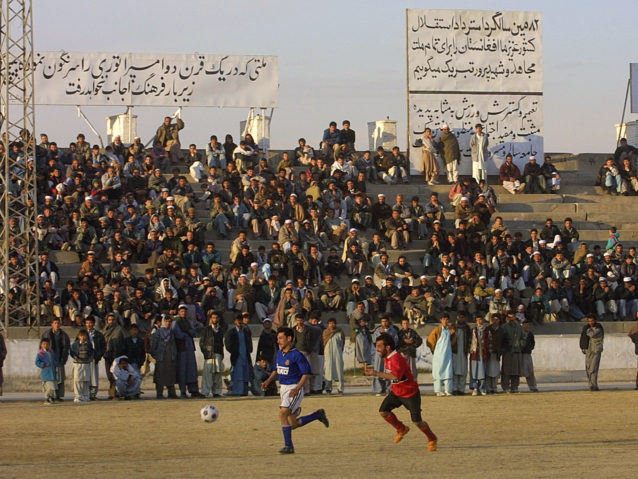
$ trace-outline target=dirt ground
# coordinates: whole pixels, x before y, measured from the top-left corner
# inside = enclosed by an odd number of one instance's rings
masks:
[[[370,395],[354,395],[306,398],[302,405],[304,414],[320,407],[325,408],[331,423],[329,430],[317,421],[293,432],[296,455],[282,457],[277,452],[282,445],[281,429],[278,424],[278,398],[219,399],[214,401],[220,412],[220,420],[210,425],[199,419],[199,408],[213,400],[107,401],[77,405],[69,401],[46,407],[40,402],[0,402],[0,478],[48,477],[171,478],[200,477],[334,477],[349,478],[393,476],[398,477],[554,477],[637,477],[638,419],[638,391],[602,391],[597,393],[569,391],[483,397],[423,397],[424,417],[439,436],[439,451],[427,454],[425,436],[414,428],[398,446],[392,443],[394,430],[377,415],[381,398]],[[401,420],[410,420],[407,410],[397,412]]]

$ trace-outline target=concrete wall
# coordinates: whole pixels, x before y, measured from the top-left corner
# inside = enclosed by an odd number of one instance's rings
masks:
[[[533,359],[536,370],[551,371],[584,370],[584,356],[578,347],[579,335],[538,335],[536,339],[536,347],[533,354]],[[34,339],[23,339],[19,340],[6,340],[8,353],[3,369],[5,377],[39,378],[39,371],[34,364],[39,341]],[[603,356],[601,362],[601,369],[632,369],[636,367],[636,357],[633,344],[625,334],[607,334],[605,339]],[[430,368],[432,356],[429,350],[423,345],[419,350],[419,368]],[[353,346],[347,339],[344,354],[345,368],[355,367]],[[67,375],[71,375],[71,360],[67,364]],[[196,354],[197,360],[201,368],[202,354]],[[230,367],[229,355],[226,355],[225,362],[226,367]],[[255,338],[254,343],[254,351],[258,345]],[[99,372],[104,376],[103,366]]]

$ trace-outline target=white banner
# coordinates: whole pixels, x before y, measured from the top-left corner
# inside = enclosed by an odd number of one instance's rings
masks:
[[[188,106],[243,107],[277,107],[279,88],[278,58],[274,56],[219,55],[203,54],[90,53],[69,52],[40,52],[35,55],[35,69],[36,104],[56,105]]]
[[[630,76],[631,90],[630,88],[631,96],[631,113],[638,113],[638,63],[630,63]]]
[[[437,10],[407,9],[407,35],[408,91],[455,91],[542,92],[542,18],[540,12],[515,11]]]
[[[490,158],[487,162],[488,174],[496,174],[508,153],[513,154],[515,163],[522,169],[531,154],[541,158],[543,153],[542,120],[542,95],[515,95],[457,94],[442,93],[429,95],[417,94],[409,94],[409,136],[411,167],[412,174],[422,173],[421,149],[414,146],[418,139],[422,138],[425,128],[429,127],[438,140],[441,133],[440,126],[446,123],[457,136],[461,150],[460,174],[471,174],[471,158],[469,143],[476,124],[481,122],[489,140]],[[444,168],[443,162],[439,161],[440,168]]]

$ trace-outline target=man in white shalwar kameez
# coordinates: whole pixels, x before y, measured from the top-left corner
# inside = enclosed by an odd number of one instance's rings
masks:
[[[456,335],[454,330],[450,325],[450,321],[449,316],[443,315],[440,320],[441,324],[430,333],[427,340],[427,344],[433,354],[432,365],[432,374],[434,382],[434,390],[437,396],[451,396],[451,390],[453,375],[453,347],[456,343]]]
[[[344,388],[344,370],[343,351],[345,343],[345,337],[343,331],[336,326],[336,319],[330,318],[327,324],[327,329],[323,331],[322,341],[324,350],[324,370],[325,390],[329,395],[332,390],[332,383],[337,381],[337,394],[343,394]]]
[[[478,182],[481,180],[487,180],[487,172],[485,163],[489,156],[488,143],[488,139],[487,135],[483,133],[483,129],[481,124],[476,124],[475,129],[476,133],[470,138],[470,146],[472,161],[472,177]]]

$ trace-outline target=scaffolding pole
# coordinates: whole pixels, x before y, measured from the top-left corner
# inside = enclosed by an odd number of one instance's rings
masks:
[[[32,328],[39,328],[38,244],[35,232],[37,203],[36,188],[36,164],[33,37],[32,0],[0,0],[0,72],[2,79],[0,95],[1,132],[3,149],[0,153],[1,164],[0,171],[0,318],[7,334],[10,326],[28,326]]]

